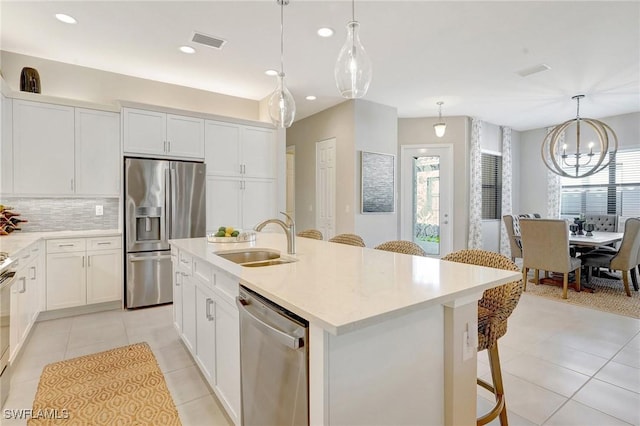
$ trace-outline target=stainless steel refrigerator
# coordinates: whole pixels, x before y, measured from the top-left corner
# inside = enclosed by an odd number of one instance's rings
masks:
[[[206,236],[205,167],[204,163],[148,159],[125,158],[124,171],[124,201],[125,219],[124,224],[126,280],[125,285],[125,306],[129,309],[172,302],[172,268],[170,252],[169,239],[202,237]]]

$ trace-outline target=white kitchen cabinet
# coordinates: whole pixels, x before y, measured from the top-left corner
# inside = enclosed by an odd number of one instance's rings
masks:
[[[204,120],[199,118],[165,113],[161,112],[128,108],[123,108],[123,124],[124,152],[128,154],[167,157],[204,159]]]
[[[13,99],[13,176],[14,190],[16,194],[32,195],[36,194],[45,195],[53,194],[58,195],[70,195],[75,193],[74,168],[74,108],[66,106]]]
[[[240,424],[240,373],[239,316],[234,300],[238,293],[238,280],[209,263],[171,247],[174,258],[174,288],[181,288],[181,301],[173,300],[174,319],[181,314],[182,320],[182,331],[180,335],[203,374],[235,424]]]
[[[119,114],[110,112],[79,108],[75,108],[75,160],[76,180],[75,193],[81,195],[104,195],[117,196],[120,192],[120,123]]]
[[[183,327],[182,296],[182,273],[179,269],[178,254],[178,250],[172,246],[171,251],[171,255],[173,278],[173,319],[174,325],[179,334],[182,334]]]
[[[273,129],[206,120],[205,125],[205,162],[207,166],[207,175],[264,178],[272,179],[276,177],[276,162],[277,150],[275,133]]]
[[[192,354],[195,356],[196,352],[197,337],[196,314],[196,285],[193,276],[183,273],[181,282],[182,288],[182,303],[183,307],[182,330],[182,338],[185,344]]]
[[[122,252],[119,248],[109,250],[87,250],[87,259],[86,304],[98,303],[121,300],[122,296]]]
[[[215,382],[214,389],[228,410],[228,414],[235,420],[239,419],[241,399],[240,384],[240,352],[239,329],[239,314],[236,306],[226,302],[218,297],[215,301]]]
[[[216,322],[214,300],[213,292],[203,286],[199,285],[196,288],[196,302],[195,306],[196,316],[196,358],[203,374],[211,386],[213,387],[215,383],[216,363],[216,333],[215,326]]]
[[[277,216],[276,205],[275,181],[270,179],[240,179],[231,177],[213,176],[207,176],[207,229],[212,231],[221,226],[232,226],[239,229],[252,229],[255,225],[264,220]]]
[[[13,121],[12,100],[0,94],[1,105],[0,156],[0,193],[5,194],[9,194],[13,193],[13,148],[12,144],[13,134]]]
[[[95,237],[93,238],[65,239],[51,240],[47,241],[47,258],[46,309],[51,310],[104,302],[122,300],[122,258],[120,237]]]
[[[12,286],[11,293],[11,316],[10,337],[11,353],[10,357],[13,359],[15,355],[20,349],[28,335],[40,311],[40,307],[38,302],[43,289],[43,284],[39,244],[36,243],[23,250],[19,254],[17,262],[16,280]]]

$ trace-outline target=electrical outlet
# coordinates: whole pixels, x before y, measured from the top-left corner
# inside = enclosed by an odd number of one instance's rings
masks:
[[[102,216],[103,214],[103,206],[101,205],[96,205],[95,210],[95,215],[98,216]]]

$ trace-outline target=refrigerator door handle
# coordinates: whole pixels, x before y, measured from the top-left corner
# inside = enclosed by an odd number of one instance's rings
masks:
[[[172,188],[171,169],[165,169],[165,220],[166,218],[165,227],[165,232],[166,234],[165,239],[172,239],[171,226],[173,218],[172,197]]]
[[[170,168],[169,172],[170,180],[170,207],[169,230],[169,238],[174,238],[173,231],[173,222],[177,215],[176,211],[175,200],[177,200],[176,187],[176,171],[174,168]]]

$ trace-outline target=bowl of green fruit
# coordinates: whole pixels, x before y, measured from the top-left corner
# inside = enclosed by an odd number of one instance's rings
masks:
[[[208,242],[214,243],[235,242],[241,242],[254,241],[257,234],[253,231],[244,231],[235,229],[232,227],[220,226],[217,231],[207,233],[207,238]]]

